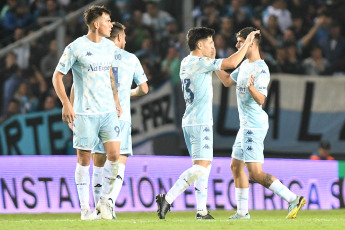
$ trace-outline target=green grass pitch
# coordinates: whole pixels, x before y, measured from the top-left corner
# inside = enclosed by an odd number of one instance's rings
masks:
[[[234,211],[212,211],[211,213],[215,218],[215,220],[195,220],[195,212],[169,212],[166,217],[166,220],[159,220],[157,214],[153,212],[145,212],[117,213],[118,220],[106,220],[80,221],[80,214],[70,214],[66,213],[60,214],[4,214],[0,215],[0,229],[9,230],[20,230],[31,229],[35,230],[42,229],[83,229],[87,230],[94,229],[110,229],[114,230],[141,229],[163,230],[168,229],[175,229],[179,230],[186,229],[195,229],[199,230],[204,229],[210,230],[217,229],[247,229],[251,230],[258,229],[275,229],[279,230],[284,229],[301,230],[306,229],[310,230],[321,229],[345,229],[345,208],[340,210],[318,211],[311,211],[301,210],[296,219],[288,220],[284,218],[288,212],[284,210],[274,211],[250,211],[252,220],[226,220]]]

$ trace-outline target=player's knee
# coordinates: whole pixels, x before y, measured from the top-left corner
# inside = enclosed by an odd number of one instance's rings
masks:
[[[180,178],[182,179],[186,179],[189,184],[191,184],[193,183],[202,176],[206,173],[207,169],[205,167],[198,165],[194,164],[188,171],[189,171],[186,176],[182,174]],[[184,178],[181,178],[182,177]]]
[[[255,182],[258,182],[259,180],[259,175],[255,173],[251,172],[248,172],[249,176],[249,179]]]

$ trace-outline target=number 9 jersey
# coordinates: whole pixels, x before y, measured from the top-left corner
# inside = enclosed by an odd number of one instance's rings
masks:
[[[212,76],[212,71],[216,71],[220,70],[223,59],[213,59],[206,57],[201,57],[189,55],[184,58],[181,64],[180,72],[180,76],[184,98],[186,105],[186,109],[182,121],[182,127],[188,126],[201,125],[213,125],[212,104],[213,97]]]

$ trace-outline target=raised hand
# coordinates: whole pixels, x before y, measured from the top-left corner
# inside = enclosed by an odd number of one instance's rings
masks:
[[[251,76],[248,80],[246,86],[248,88],[249,88],[254,85],[254,81],[255,79],[253,75],[251,75]]]

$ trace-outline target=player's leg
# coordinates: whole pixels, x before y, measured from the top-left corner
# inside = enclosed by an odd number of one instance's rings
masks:
[[[289,213],[287,218],[295,218],[297,213],[300,209],[305,203],[305,198],[301,196],[297,196],[296,194],[292,192],[275,177],[267,173],[263,172],[262,168],[262,164],[264,161],[263,149],[263,145],[264,139],[267,133],[267,130],[249,130],[244,130],[245,141],[244,146],[244,156],[248,171],[250,179],[262,185],[266,188],[269,189],[283,199],[289,203]]]
[[[128,156],[132,156],[133,154],[132,148],[131,129],[131,124],[128,122],[120,120],[121,132],[121,145],[120,150],[119,165],[117,177],[115,181],[114,189],[112,191],[109,198],[111,201],[114,208],[114,216],[116,219],[115,208],[115,203],[120,192],[121,191],[124,179],[125,166],[127,161]]]
[[[104,148],[107,154],[107,159],[104,165],[103,172],[103,183],[100,200],[95,208],[100,211],[103,219],[113,219],[113,209],[111,205],[108,201],[109,196],[114,186],[118,171],[118,162],[120,151],[120,137],[121,132],[117,114],[113,112],[101,116],[101,124],[99,132],[99,138],[102,140]]]
[[[207,171],[200,178],[195,181],[194,185],[197,209],[196,219],[214,219],[209,213],[207,209],[208,186],[208,181],[211,169],[211,164],[207,166]],[[208,164],[208,160],[212,160],[213,156],[213,126],[202,126],[202,132],[200,132],[200,159],[204,159]],[[200,166],[201,161],[195,160],[193,164],[199,164]]]
[[[230,167],[233,175],[235,186],[235,194],[237,205],[237,212],[233,215],[228,218],[231,219],[250,219],[250,216],[248,210],[249,185],[248,177],[244,170],[245,166],[243,152],[243,131],[241,128],[238,133],[235,141],[233,147],[231,166]]]
[[[92,215],[89,203],[89,194],[90,178],[89,171],[91,154],[91,150],[97,142],[97,134],[96,134],[98,126],[99,125],[97,116],[86,116],[78,115],[74,121],[73,138],[73,147],[77,149],[77,164],[75,174],[75,179],[77,186],[78,196],[80,201],[81,209],[81,219],[84,220],[92,219]]]
[[[106,154],[102,143],[100,141],[95,148],[92,151],[93,168],[92,183],[94,202],[95,206],[96,206],[98,202],[101,195],[102,188],[103,182],[103,168],[106,161]]]
[[[207,172],[207,168],[210,164],[212,159],[210,160],[200,160],[199,156],[200,150],[200,126],[193,126],[189,127],[183,127],[187,147],[191,156],[193,160],[193,166],[182,173],[179,178],[173,186],[166,195],[164,194],[160,194],[156,196],[156,200],[158,207],[158,215],[160,219],[165,219],[165,216],[174,200],[192,184],[203,175]]]

